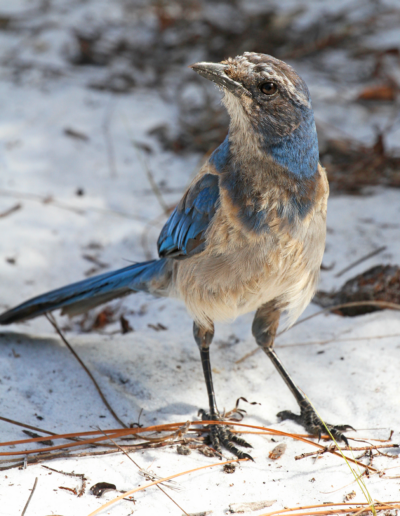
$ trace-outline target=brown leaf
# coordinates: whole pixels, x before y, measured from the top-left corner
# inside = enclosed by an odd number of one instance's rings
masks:
[[[97,316],[93,324],[93,329],[100,329],[104,328],[107,324],[109,324],[113,322],[113,318],[114,312],[110,307],[105,307]]]
[[[388,84],[380,84],[382,85],[377,85],[365,88],[358,96],[358,100],[377,101],[394,101],[397,95],[397,91],[394,85]]]
[[[271,452],[270,450],[269,457],[270,459],[275,460],[280,459],[285,452],[287,447],[287,444],[285,443],[279,443]]]
[[[345,495],[343,501],[346,502],[352,500],[356,495],[356,493],[353,489],[353,491]]]
[[[76,489],[75,488],[71,488],[60,486],[59,485],[59,489],[61,489],[69,491],[76,495],[78,494]]]
[[[113,484],[106,482],[98,482],[90,488],[91,493],[97,497],[101,497],[104,493],[105,492],[111,490],[116,490],[116,486]]]

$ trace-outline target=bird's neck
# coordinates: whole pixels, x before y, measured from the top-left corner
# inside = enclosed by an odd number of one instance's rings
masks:
[[[291,134],[283,138],[271,140],[265,132],[255,130],[249,127],[246,133],[231,127],[227,136],[222,144],[212,154],[210,161],[219,173],[234,171],[242,176],[247,175],[247,170],[251,170],[253,179],[257,180],[255,176],[260,175],[260,179],[264,183],[278,174],[293,178],[297,182],[313,178],[317,172],[319,158],[317,134],[314,120],[311,116],[303,121]]]
[[[224,162],[233,162],[241,168],[243,173],[250,163],[253,175],[257,169],[265,183],[270,172],[276,170],[281,174],[287,174],[299,181],[313,177],[317,173],[319,156],[317,134],[312,109],[304,109],[299,116],[299,122],[295,130],[286,136],[280,137],[264,118],[256,119],[246,112],[245,107],[234,95],[225,94],[223,101],[228,111],[230,118],[229,132],[227,138],[220,147],[215,151],[213,155],[219,164],[220,169],[224,168]],[[257,166],[253,165],[258,162]]]
[[[269,230],[269,221],[271,213],[271,206],[277,206],[276,215],[290,224],[294,224],[305,217],[312,207],[317,186],[318,156],[318,146],[314,120],[302,125],[286,138],[272,143],[260,133],[255,132],[245,135],[231,128],[225,140],[212,154],[210,162],[220,177],[220,187],[228,191],[232,202],[239,208],[239,217],[248,229],[260,233]]]
[[[261,133],[262,145],[266,153],[270,155],[274,161],[286,169],[289,173],[294,175],[299,180],[313,178],[317,172],[318,168],[319,155],[317,134],[313,116],[312,115],[302,120],[301,124],[288,136],[280,139],[277,142],[271,143],[267,135]]]

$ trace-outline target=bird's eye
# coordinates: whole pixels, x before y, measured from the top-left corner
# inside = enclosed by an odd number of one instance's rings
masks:
[[[270,96],[274,95],[277,91],[278,89],[275,83],[271,82],[265,82],[267,83],[262,83],[259,87],[262,93],[263,93],[266,95]]]

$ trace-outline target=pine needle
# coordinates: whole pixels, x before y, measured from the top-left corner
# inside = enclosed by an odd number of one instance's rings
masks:
[[[342,503],[333,503],[331,504],[322,504],[305,506],[293,508],[279,510],[259,515],[260,516],[272,516],[285,514],[288,516],[312,516],[316,515],[320,516],[351,513],[360,513],[371,510],[369,503],[357,503],[357,507],[348,507],[354,504]],[[400,501],[396,501],[392,502],[382,502],[376,504],[376,509],[381,510],[388,510],[400,508]],[[328,509],[328,507],[337,507],[340,506],[347,506],[347,508],[339,509]],[[308,509],[316,509],[318,508],[326,508],[322,511],[308,511]],[[307,510],[307,512],[294,512],[300,510]],[[360,510],[361,506],[365,506]]]

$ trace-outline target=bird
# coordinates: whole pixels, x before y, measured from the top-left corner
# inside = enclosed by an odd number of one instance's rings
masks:
[[[319,161],[318,140],[309,90],[305,82],[290,65],[267,54],[247,52],[217,63],[199,62],[190,66],[200,76],[216,84],[223,94],[222,100],[230,118],[228,133],[223,142],[215,149],[194,178],[162,229],[158,239],[158,259],[138,263],[77,282],[35,297],[0,315],[0,324],[4,325],[30,319],[61,308],[63,314],[74,315],[140,290],[161,297],[172,297],[182,300],[193,320],[193,336],[199,349],[208,398],[209,409],[199,411],[203,421],[220,421],[224,417],[218,410],[213,384],[210,354],[215,322],[233,320],[243,314],[255,311],[252,333],[257,343],[270,359],[294,396],[300,410],[300,415],[287,410],[276,414],[282,420],[290,419],[300,424],[311,434],[319,437],[328,429],[334,439],[348,443],[344,432],[352,426],[325,424],[282,364],[273,347],[280,320],[283,328],[288,328],[294,323],[312,299],[316,289],[325,245],[327,204],[329,189],[326,173]],[[250,444],[220,424],[209,426],[211,445],[220,454],[223,447],[239,458],[253,458],[238,447],[252,448]]]

